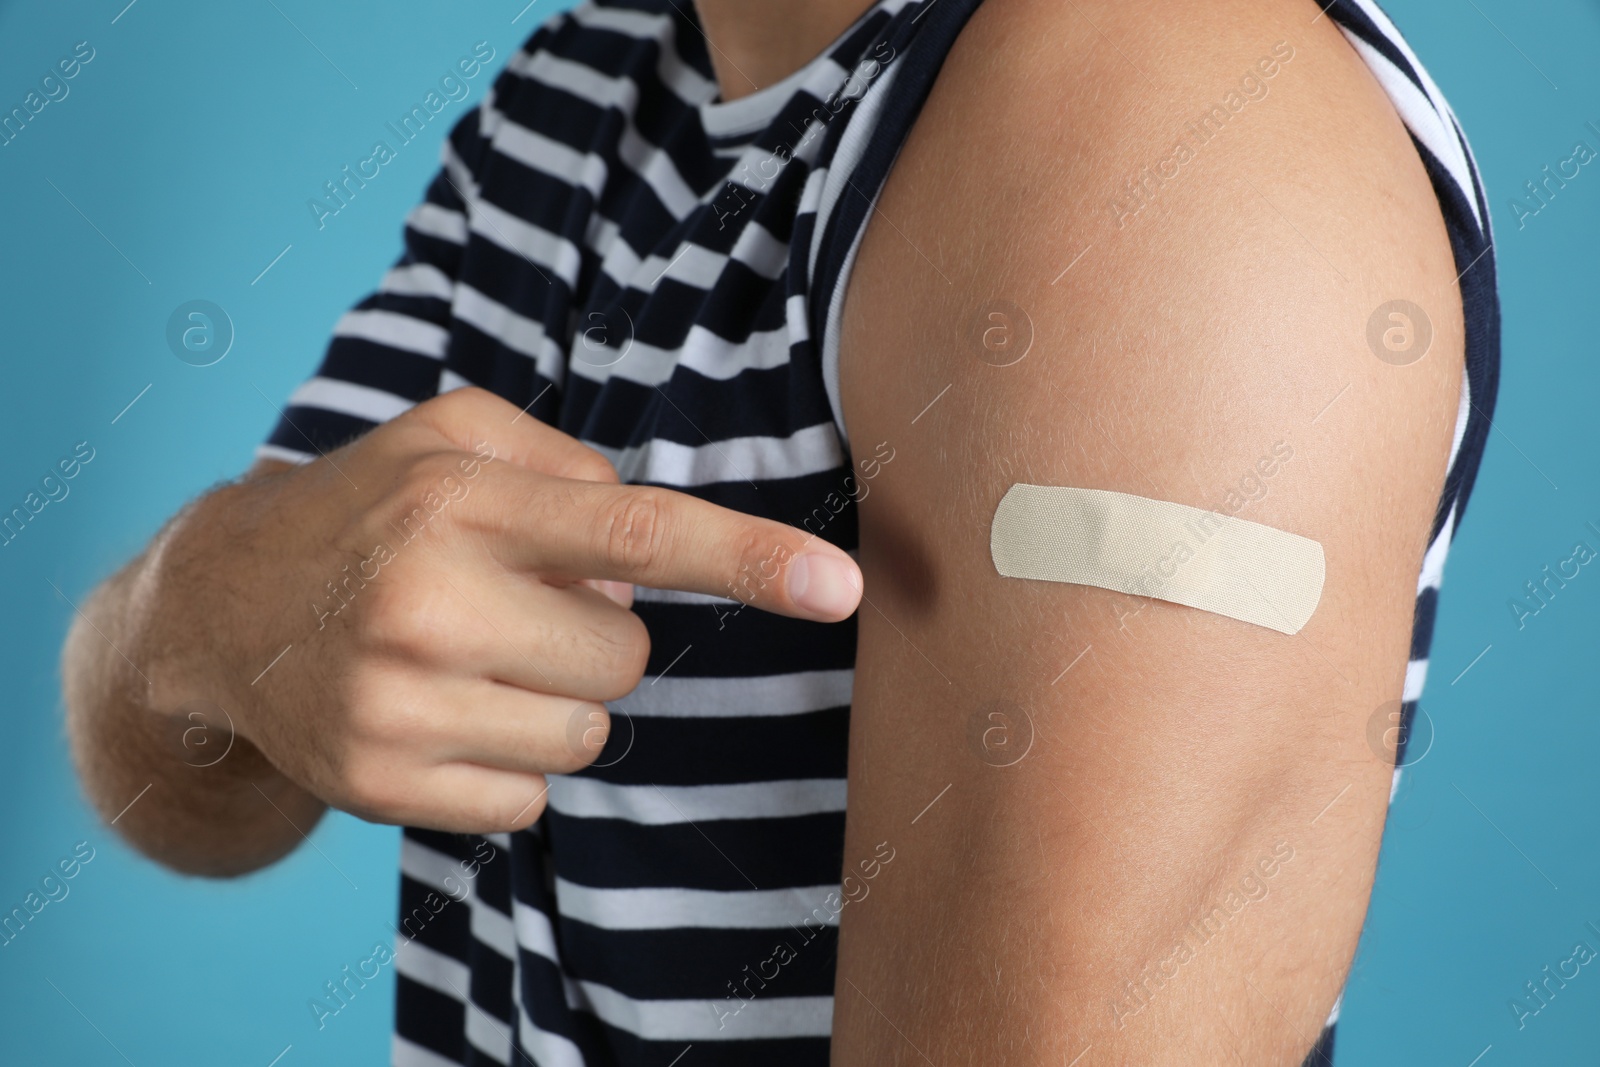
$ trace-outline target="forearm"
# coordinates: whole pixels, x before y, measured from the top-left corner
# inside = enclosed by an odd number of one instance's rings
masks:
[[[223,639],[223,624],[200,603],[183,604],[175,590],[196,585],[199,575],[173,573],[196,558],[195,543],[218,536],[218,501],[203,497],[177,518],[136,558],[80,605],[63,651],[63,689],[71,751],[86,793],[99,814],[145,855],[182,872],[211,876],[235,876],[271,863],[292,849],[320,818],[325,805],[284,777],[233,727],[224,688],[206,677],[206,643]],[[194,655],[172,655],[171,650],[186,647],[199,651]]]

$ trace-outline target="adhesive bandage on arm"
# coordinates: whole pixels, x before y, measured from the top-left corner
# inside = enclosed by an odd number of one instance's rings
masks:
[[[998,505],[991,528],[991,555],[1002,576],[1087,585],[1169,601],[1294,635],[1305,625],[1319,602],[1325,578],[1324,552],[1315,540],[1209,510],[1112,491],[1019,484],[1012,485]]]

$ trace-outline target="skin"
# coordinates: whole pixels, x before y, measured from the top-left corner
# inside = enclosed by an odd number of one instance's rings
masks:
[[[856,455],[887,439],[897,452],[860,505],[866,584],[852,714],[846,871],[887,841],[897,857],[842,914],[832,1062],[1038,1065],[1085,1064],[1299,1064],[1314,1042],[1348,971],[1370,894],[1393,763],[1367,741],[1373,713],[1402,694],[1418,575],[1444,476],[1458,404],[1463,345],[1457,274],[1434,193],[1402,125],[1363,63],[1312,4],[1215,1],[1175,8],[1080,0],[988,0],[958,40],[888,181],[861,247],[846,299],[840,365],[844,413]],[[1296,637],[1176,605],[1078,586],[1000,578],[989,559],[989,522],[1013,482],[1106,489],[1216,509],[1279,441],[1293,450],[1236,515],[1321,541],[1328,571],[1320,607]],[[1108,200],[1282,40],[1295,55],[1141,210],[1121,220]],[[1423,305],[1435,332],[1427,356],[1405,367],[1380,361],[1366,345],[1368,316],[1396,296]],[[1032,319],[1032,348],[1012,366],[990,366],[970,331],[992,300],[1007,300]],[[1206,937],[1188,925],[1221,904],[1227,910]],[[984,717],[991,701],[1010,702],[1007,721]]]
[[[987,0],[955,46],[870,220],[846,298],[840,375],[846,421],[858,458],[886,440],[896,452],[861,503],[861,570],[804,533],[658,490],[621,489],[599,455],[476,390],[435,399],[307,468],[269,464],[195,502],[85,606],[64,653],[72,747],[89,796],[108,820],[147,787],[116,828],[150,856],[181,870],[224,876],[258,868],[294,848],[329,804],[378,821],[482,832],[528,826],[542,809],[543,776],[586,764],[584,724],[639,681],[648,649],[626,583],[726,594],[730,580],[755,606],[822,619],[846,617],[865,583],[852,719],[846,871],[895,851],[841,916],[833,1062],[1066,1064],[1179,1063],[1299,1064],[1347,974],[1371,888],[1391,769],[1367,742],[1370,716],[1402,691],[1417,573],[1443,478],[1457,406],[1463,344],[1456,270],[1428,178],[1385,97],[1333,26],[1306,0],[1267,4],[1217,0],[1170,9],[1082,0]],[[1293,449],[1238,515],[1320,540],[1329,564],[1322,604],[1297,637],[1190,609],[1079,586],[1000,579],[988,558],[988,526],[999,498],[1014,481],[1115,490],[1213,508],[1281,441]],[[824,48],[867,4],[774,2],[760,12],[710,0],[698,5],[725,100],[778,80]],[[1295,56],[1143,209],[1120,220],[1107,201],[1282,40]],[[323,628],[307,604],[486,442],[497,458]],[[1372,309],[1399,296],[1422,305],[1434,329],[1429,354],[1404,368],[1377,360],[1364,340]],[[784,580],[737,583],[777,552],[842,562],[829,610],[804,612]],[[239,736],[226,759],[199,770],[182,741],[188,700],[227,706]],[[991,326],[992,301],[1007,300],[1031,320],[1032,346],[1010,367],[973,339]],[[1201,943],[1188,924],[1221,905],[1220,932]]]
[[[871,5],[863,0],[763,0],[757,10],[739,0],[696,0],[694,7],[709,44],[708,50],[723,101],[732,101],[782,79],[803,66],[829,46]]]

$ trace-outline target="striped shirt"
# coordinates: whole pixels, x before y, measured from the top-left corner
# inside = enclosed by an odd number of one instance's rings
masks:
[[[467,384],[483,387],[606,454],[626,483],[667,486],[737,510],[801,526],[853,470],[836,385],[840,305],[867,215],[951,45],[980,0],[878,0],[815,61],[754,95],[722,102],[693,6],[660,0],[588,0],[539,28],[443,145],[441,169],[405,223],[403,254],[378,289],[340,319],[317,374],[297,390],[260,456],[307,462],[422,401]],[[550,781],[547,811],[532,829],[484,838],[408,829],[403,834],[395,1064],[666,1065],[693,1043],[692,1064],[827,1065],[838,920],[824,902],[840,888],[855,621],[827,626],[743,609],[733,600],[639,588],[634,606],[653,640],[644,682],[612,707],[612,735],[593,768]],[[1403,713],[1409,723],[1423,685],[1443,563],[1479,466],[1497,385],[1499,326],[1487,205],[1468,146],[1446,102],[1387,18],[1368,0],[1334,0],[1327,12],[1374,73],[1408,128],[1435,187],[1461,277],[1466,325],[1466,372],[1447,480],[1420,575]],[[850,552],[858,546],[856,508],[844,501],[815,532]],[[753,988],[747,978],[771,966],[776,944],[792,946],[778,977]],[[1310,1062],[1329,1062],[1337,1004]]]

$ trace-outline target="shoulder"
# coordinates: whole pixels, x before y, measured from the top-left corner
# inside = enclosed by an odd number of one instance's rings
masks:
[[[1303,273],[1353,291],[1398,282],[1402,274],[1456,275],[1439,205],[1415,147],[1380,85],[1334,23],[1310,0],[1280,3],[1216,0],[1180,5],[1130,5],[1091,0],[990,0],[979,7],[953,48],[884,191],[881,207],[915,241],[896,208],[955,263],[1004,260],[1019,281],[1035,269],[1053,280],[1079,249],[1093,249],[1082,265],[1095,277],[1125,276],[1124,266],[1181,265],[1195,256],[1260,241],[1284,247],[1284,258],[1307,257]],[[1401,253],[1393,263],[1368,263],[1375,243]],[[923,251],[943,266],[939,249]]]
[[[1323,15],[1314,0],[1206,0],[1180,5],[1117,4],[1099,0],[989,0],[977,9],[946,60],[915,136],[925,140],[940,132],[971,147],[970,160],[991,163],[996,181],[1016,180],[1071,194],[1063,208],[1127,223],[1109,202],[1147,168],[1161,180],[1151,189],[1155,198],[1189,176],[1222,196],[1245,187],[1244,165],[1274,163],[1289,167],[1286,175],[1329,197],[1388,189],[1406,198],[1398,206],[1438,210],[1415,149],[1382,87],[1331,16]],[[1180,200],[1193,203],[1203,190],[1195,189]]]
[[[983,382],[991,393],[1065,383],[1112,406],[1161,401],[1163,424],[1224,430],[1235,415],[1289,418],[1309,403],[1307,418],[1346,383],[1356,382],[1372,409],[1425,412],[1418,433],[1449,448],[1462,365],[1462,310],[1450,240],[1433,186],[1405,127],[1369,68],[1312,0],[1278,3],[1214,0],[1182,5],[1125,5],[1097,0],[987,0],[959,37],[883,189],[849,280],[841,346],[841,389],[867,388],[886,352],[909,344],[932,379],[985,356],[971,348],[997,307],[1030,332],[1036,358],[1030,372]],[[1401,299],[1418,309],[1433,354],[1399,374],[1371,350],[1368,327],[1381,308]],[[1192,388],[1195,374],[1248,403],[1217,407],[1214,391]]]
[[[1156,7],[1085,0],[988,0],[959,37],[885,185],[851,273],[842,322],[839,388],[847,427],[858,451],[891,436],[930,443],[927,485],[880,492],[863,509],[863,538],[895,528],[908,546],[966,522],[975,543],[946,557],[948,567],[980,566],[995,502],[1012,482],[1113,489],[1205,508],[1251,493],[1244,517],[1320,539],[1349,578],[1328,587],[1352,623],[1381,600],[1398,647],[1410,622],[1416,577],[1444,480],[1458,409],[1464,341],[1457,273],[1441,208],[1408,132],[1364,62],[1311,1],[1261,4],[1224,0]],[[1294,451],[1293,475],[1264,488],[1249,472],[1278,446]],[[1427,338],[1423,358],[1382,349]],[[927,545],[935,571],[942,550]]]

